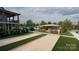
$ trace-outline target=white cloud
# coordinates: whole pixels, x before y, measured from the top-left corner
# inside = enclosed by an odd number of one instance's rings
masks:
[[[16,7],[13,7],[9,8],[11,7],[6,7],[6,9],[16,12],[21,14],[20,19],[21,23],[27,22],[26,21],[26,20],[31,19],[35,22],[39,22],[41,20],[50,21],[54,22],[66,19],[67,18],[71,19],[74,23],[75,20],[78,21],[79,17],[78,18],[79,14],[79,8],[74,8],[70,7],[66,8],[68,7],[63,8],[65,7],[55,7],[57,8],[53,7],[18,7],[20,8]]]

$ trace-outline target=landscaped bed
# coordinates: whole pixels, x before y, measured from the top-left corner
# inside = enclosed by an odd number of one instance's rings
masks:
[[[73,38],[61,36],[60,37],[56,44],[52,50],[53,51],[79,51],[79,41],[75,38]]]
[[[27,43],[33,41],[46,35],[47,34],[42,34],[29,38],[16,42],[2,46],[0,46],[0,51],[7,51],[11,49],[15,48],[19,46]],[[26,46],[26,48],[27,48],[27,47]]]
[[[29,33],[24,33],[16,34],[4,36],[0,37],[0,40],[4,39],[9,38],[20,36],[28,34],[31,34],[33,32],[27,32]]]

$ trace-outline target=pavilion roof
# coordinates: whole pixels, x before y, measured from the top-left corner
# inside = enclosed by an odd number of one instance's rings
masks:
[[[2,7],[0,7],[0,13],[4,13],[7,17],[13,17],[11,16],[21,15],[18,13],[7,10]]]
[[[43,26],[60,26],[56,24],[47,24],[45,25],[40,25]]]

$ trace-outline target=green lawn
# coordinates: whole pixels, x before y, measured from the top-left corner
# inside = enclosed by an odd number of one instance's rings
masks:
[[[0,46],[0,51],[7,51],[11,49],[15,48],[19,46],[27,43],[35,40],[46,35],[47,34],[42,34],[29,38],[16,42],[6,45],[2,46]],[[26,48],[27,48],[27,47],[26,46]]]
[[[72,38],[60,36],[60,37],[56,44],[52,50],[53,51],[79,51],[79,42],[76,38]]]
[[[74,36],[72,34],[68,32],[64,32],[63,34],[63,32],[59,34],[63,35]]]

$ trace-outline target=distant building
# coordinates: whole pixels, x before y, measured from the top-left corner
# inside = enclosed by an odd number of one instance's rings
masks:
[[[79,21],[76,26],[75,24],[75,29],[78,30],[79,30]]]
[[[79,22],[75,25],[73,25],[73,29],[77,32],[75,33],[79,33]]]
[[[0,7],[0,34],[8,34],[6,33],[10,34],[14,29],[15,28],[19,29],[18,28],[19,22],[19,17],[20,13],[19,15],[18,13],[7,10],[2,7]]]
[[[40,31],[42,31],[54,33],[58,33],[59,35],[60,31],[60,26],[55,24],[48,24],[46,25],[41,25],[40,27]]]

